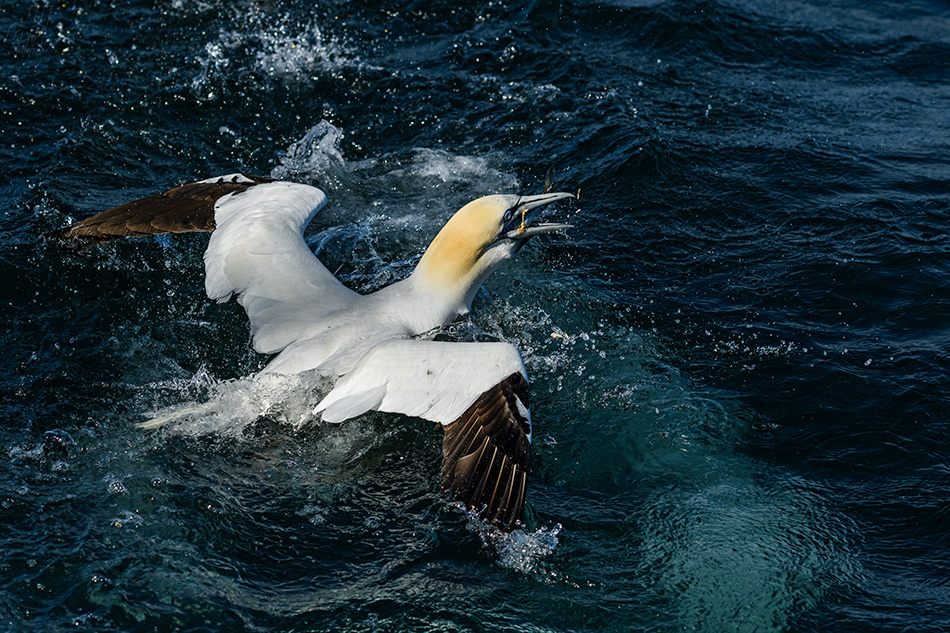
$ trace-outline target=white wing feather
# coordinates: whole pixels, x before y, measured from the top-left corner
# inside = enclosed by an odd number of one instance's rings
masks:
[[[507,343],[463,343],[408,340],[392,340],[375,345],[355,368],[338,381],[334,388],[316,407],[315,413],[321,413],[324,421],[339,422],[371,410],[405,414],[445,424],[455,421],[484,393],[515,372],[526,376],[525,366],[517,350]]]
[[[210,298],[224,303],[235,293],[249,316],[254,348],[261,353],[274,353],[302,338],[320,317],[349,306],[358,295],[341,284],[310,251],[302,237],[304,229],[316,212],[326,204],[326,194],[313,187],[294,183],[274,182],[255,186],[242,193],[222,197],[215,205],[215,228],[204,256],[206,275],[206,292]]]

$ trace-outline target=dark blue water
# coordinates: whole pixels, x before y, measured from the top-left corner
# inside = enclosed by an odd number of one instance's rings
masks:
[[[0,6],[0,206],[0,319],[5,360],[0,378],[0,631],[950,631],[950,396],[950,7],[941,2],[773,1],[485,2],[3,2]],[[535,445],[527,531],[501,540],[472,524],[439,490],[440,433],[427,422],[380,413],[335,426],[303,421],[308,393],[273,418],[252,420],[240,380],[267,362],[252,352],[241,307],[204,298],[201,261],[206,235],[116,243],[79,257],[63,254],[39,235],[99,210],[185,182],[240,170],[319,184],[332,200],[307,234],[320,256],[350,287],[370,291],[407,275],[424,246],[456,208],[480,194],[539,191],[550,165],[581,198],[571,233],[536,241],[490,281],[451,338],[510,341],[521,349],[532,380]],[[147,412],[224,395],[234,403],[232,418],[214,429],[182,428],[147,434],[133,426]]]

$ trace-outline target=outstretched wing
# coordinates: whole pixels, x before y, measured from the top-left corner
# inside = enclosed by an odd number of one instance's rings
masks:
[[[315,409],[327,421],[341,421],[371,410],[405,414],[439,422],[444,428],[442,486],[488,521],[511,531],[522,516],[530,455],[531,424],[525,367],[516,349],[506,343],[455,343],[413,340],[391,340],[375,346],[354,370],[345,375]]]
[[[320,189],[306,185],[276,181],[256,186],[217,202],[215,213],[216,227],[205,253],[206,291],[210,298],[223,302],[235,294],[249,316],[254,347],[260,353],[275,353],[292,343],[317,333],[321,317],[349,306],[359,295],[341,284],[312,253],[303,238],[303,230],[317,211],[326,204],[326,196]]]
[[[303,239],[303,230],[316,212],[326,204],[326,196],[319,189],[306,185],[276,181],[270,178],[233,174],[182,186],[110,209],[46,236],[61,241],[64,247],[74,250],[124,237],[187,231],[213,231],[205,256],[206,292],[210,298],[224,302],[235,293],[249,316],[255,350],[264,353],[275,353],[301,337],[303,332],[321,316],[345,307],[358,295],[341,284],[314,256]]]
[[[215,203],[221,198],[229,194],[240,193],[257,184],[271,182],[271,178],[233,174],[231,175],[183,185],[161,193],[120,205],[97,214],[70,226],[46,234],[47,238],[59,240],[64,249],[77,251],[93,245],[128,237],[138,237],[148,235],[215,230]]]

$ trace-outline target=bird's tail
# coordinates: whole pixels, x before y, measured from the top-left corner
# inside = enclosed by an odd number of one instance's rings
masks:
[[[298,426],[312,420],[312,398],[314,385],[303,376],[259,374],[248,378],[218,382],[211,387],[207,402],[187,402],[168,408],[147,413],[147,419],[137,424],[140,429],[151,430],[174,425],[177,432],[188,434],[224,433],[228,434],[241,433],[246,426],[263,417],[272,418]]]

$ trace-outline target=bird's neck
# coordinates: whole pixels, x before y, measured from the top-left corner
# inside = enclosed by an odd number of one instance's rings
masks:
[[[468,311],[471,300],[484,278],[483,263],[484,250],[479,240],[473,240],[457,214],[445,226],[433,240],[421,258],[410,278],[414,291],[427,302],[443,305],[447,311],[453,312],[457,315]]]
[[[494,229],[479,218],[468,205],[450,219],[428,247],[410,277],[404,282],[419,308],[431,314],[433,320],[442,319],[436,323],[432,323],[427,329],[448,323],[469,311],[474,296],[487,276],[513,253],[509,245],[493,244]]]
[[[454,222],[450,221],[435,238],[428,247],[414,271],[413,276],[420,284],[449,292],[465,294],[470,286],[477,280],[479,269],[478,262],[483,250],[459,230],[452,230]]]

